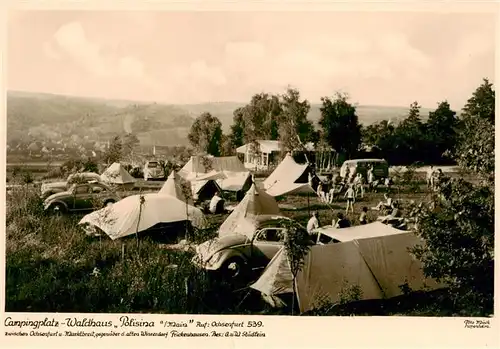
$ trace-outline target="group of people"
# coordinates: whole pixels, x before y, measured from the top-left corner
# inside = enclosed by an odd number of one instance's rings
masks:
[[[313,212],[311,217],[308,222],[307,227],[307,231],[310,235],[311,234],[313,233],[315,229],[317,229],[322,225],[320,225],[318,212],[314,211],[316,212]],[[342,213],[338,213],[336,219],[333,219],[331,225],[337,228],[346,228],[351,226],[350,222]]]
[[[386,193],[384,195],[384,200],[379,202],[376,206],[371,208],[371,210],[375,210],[385,214],[380,215],[376,220],[384,223],[393,225],[399,228],[405,221],[402,216],[401,208],[398,202],[394,200]],[[343,213],[338,213],[335,219],[332,220],[332,226],[339,228],[346,228],[351,226],[350,222]],[[307,230],[310,234],[316,229],[320,227],[318,212],[314,211],[307,225]],[[363,206],[359,219],[359,225],[368,224],[368,208]],[[351,186],[346,193],[348,200],[348,208],[352,208],[352,204],[354,200],[354,192]]]
[[[393,183],[392,179],[389,177],[381,179],[376,178],[373,172],[373,165],[367,171],[367,181],[362,173],[358,173],[350,172],[347,167],[345,178],[342,178],[338,175],[328,175],[326,181],[320,181],[316,189],[317,194],[321,201],[328,204],[332,204],[335,198],[339,196],[345,189],[344,197],[347,201],[346,210],[346,215],[350,209],[354,213],[354,203],[357,197],[364,198],[365,192],[365,188],[368,183],[368,189],[374,189],[383,182],[389,191]]]
[[[331,225],[337,228],[346,228],[351,227],[351,222],[345,217],[343,213],[339,212],[336,217],[332,220]],[[308,222],[307,226],[307,230],[309,234],[313,234],[314,230],[320,227],[319,217],[318,212],[314,211],[311,217]],[[359,218],[359,223],[362,225],[368,223],[367,215],[368,209],[367,207],[363,207],[361,214]]]

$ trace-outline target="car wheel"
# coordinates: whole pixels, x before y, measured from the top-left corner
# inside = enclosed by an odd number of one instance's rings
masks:
[[[224,276],[233,279],[241,278],[245,273],[246,269],[246,265],[242,258],[238,257],[233,257],[228,260],[222,265],[221,270]]]
[[[59,216],[65,213],[66,209],[65,209],[64,205],[60,204],[53,204],[51,207],[51,212],[56,215]]]

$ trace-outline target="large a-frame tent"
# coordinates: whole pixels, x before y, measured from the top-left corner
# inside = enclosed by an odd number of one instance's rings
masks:
[[[251,236],[254,232],[256,226],[258,222],[258,217],[265,215],[280,215],[280,210],[275,199],[264,191],[259,189],[253,183],[251,187],[247,192],[244,198],[236,207],[219,228],[219,237],[225,236],[237,233]]]
[[[182,181],[176,172],[173,169],[162,187],[158,193],[158,194],[163,195],[167,195],[175,197],[180,200],[184,202],[188,202],[183,192],[180,181]]]
[[[273,305],[283,305],[279,296],[292,293],[294,288],[301,312],[309,311],[320,307],[326,303],[336,304],[354,288],[360,290],[360,300],[370,300],[395,297],[403,294],[403,286],[408,286],[412,291],[437,289],[444,286],[424,276],[420,262],[409,253],[410,248],[421,243],[420,239],[410,232],[405,232],[389,227],[382,227],[382,223],[377,222],[366,225],[366,237],[333,244],[312,246],[294,283],[288,258],[283,248],[271,261],[260,278],[250,287],[261,292],[264,299]],[[370,235],[370,230],[377,232]]]
[[[282,161],[263,183],[265,189],[268,194],[275,197],[288,194],[307,193],[315,193],[315,192],[309,180],[312,174],[310,166],[307,164],[298,164],[288,152]]]

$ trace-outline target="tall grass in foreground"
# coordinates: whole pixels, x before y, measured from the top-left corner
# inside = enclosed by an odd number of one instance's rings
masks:
[[[8,195],[7,204],[6,311],[62,312],[153,312],[176,313],[242,313],[242,300],[246,292],[234,292],[229,285],[212,277],[192,265],[190,252],[165,250],[147,239],[142,239],[138,248],[134,239],[112,241],[105,236],[90,239],[77,225],[79,217],[55,217],[46,215],[36,191],[23,188]]]

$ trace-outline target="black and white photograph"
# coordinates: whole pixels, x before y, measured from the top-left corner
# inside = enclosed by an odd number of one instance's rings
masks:
[[[254,315],[253,336],[259,337],[268,315],[303,317],[440,317],[480,319],[458,324],[457,329],[490,327],[494,312],[495,45],[498,14],[495,7],[485,6],[483,11],[315,11],[254,11],[14,9],[8,11],[5,60],[6,112],[5,285],[5,313],[132,314]]]

